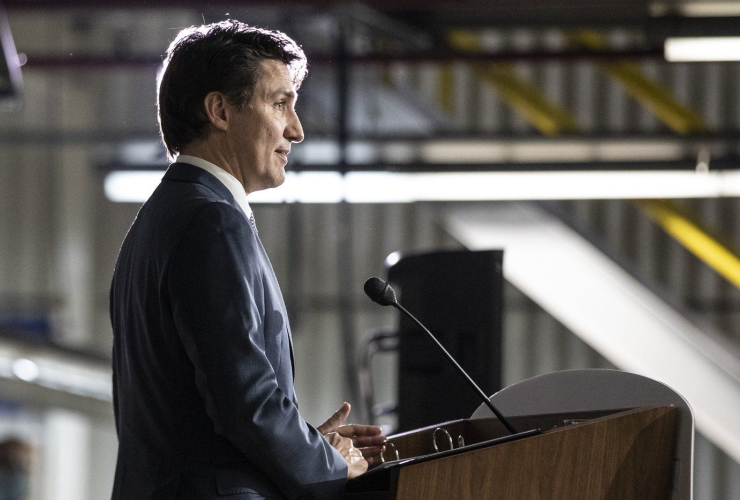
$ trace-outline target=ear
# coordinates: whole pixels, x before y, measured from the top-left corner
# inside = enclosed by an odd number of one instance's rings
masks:
[[[217,129],[223,131],[228,130],[228,110],[227,112],[228,103],[225,96],[219,92],[215,91],[208,93],[204,99],[204,108],[207,116],[211,124]]]

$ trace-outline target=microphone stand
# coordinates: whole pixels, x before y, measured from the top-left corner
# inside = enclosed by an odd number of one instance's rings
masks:
[[[396,308],[413,321],[416,325],[420,327],[430,341],[437,347],[439,351],[443,353],[472,388],[478,393],[486,405],[494,414],[499,420],[512,434],[516,434],[517,432],[502,414],[494,406],[486,395],[436,338],[426,327],[407,310],[394,299],[390,304]]]

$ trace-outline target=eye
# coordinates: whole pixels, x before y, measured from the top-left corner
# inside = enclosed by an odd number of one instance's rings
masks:
[[[274,104],[275,108],[281,110],[285,108],[286,102],[284,101],[280,101]]]

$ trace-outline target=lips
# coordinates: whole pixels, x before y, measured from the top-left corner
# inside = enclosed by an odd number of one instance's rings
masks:
[[[288,155],[290,151],[288,150],[283,149],[279,149],[275,151],[278,155],[282,156],[285,162],[289,161],[288,160]]]

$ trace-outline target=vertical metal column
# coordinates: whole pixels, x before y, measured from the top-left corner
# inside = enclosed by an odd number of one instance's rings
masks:
[[[359,406],[355,415],[367,415],[367,409],[362,408],[363,403],[360,398],[359,381],[356,356],[355,299],[355,281],[352,274],[356,268],[353,250],[353,229],[351,206],[344,200],[338,205],[339,213],[338,236],[337,243],[339,270],[339,319],[345,367],[345,376],[349,399]],[[338,33],[336,50],[338,107],[337,112],[337,139],[339,150],[339,170],[343,176],[348,172],[347,149],[349,134],[349,126],[350,65],[348,55],[348,26],[346,20],[340,16],[338,20]]]
[[[314,290],[305,290],[303,276],[300,269],[304,261],[302,257],[305,250],[305,235],[304,226],[306,222],[302,215],[303,211],[298,203],[287,204],[287,232],[286,236],[288,252],[287,265],[287,296],[289,321],[293,332],[300,331],[305,305],[312,302]],[[306,294],[313,294],[307,298]]]

